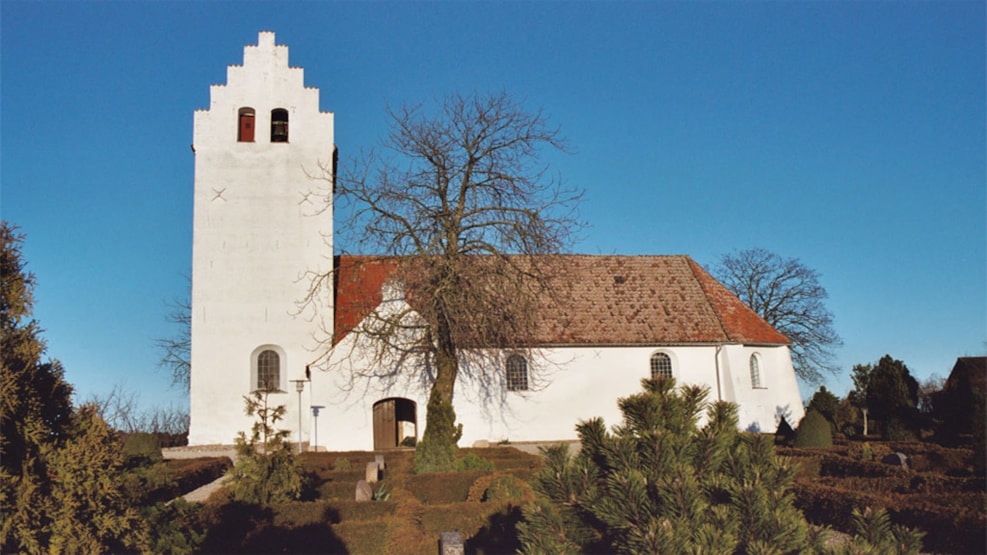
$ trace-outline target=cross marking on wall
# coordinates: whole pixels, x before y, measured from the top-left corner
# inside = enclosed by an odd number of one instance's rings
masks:
[[[211,200],[214,201],[218,199],[222,200],[226,203],[226,199],[222,196],[225,192],[226,188],[219,189],[213,188],[212,189],[214,195]]]

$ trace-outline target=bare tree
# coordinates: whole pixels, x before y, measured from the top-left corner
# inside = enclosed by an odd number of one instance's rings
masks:
[[[187,411],[172,406],[141,409],[139,395],[135,392],[126,390],[120,385],[115,385],[111,391],[103,394],[91,394],[84,404],[88,406],[113,429],[128,433],[141,432],[179,436],[187,434],[189,425],[189,415]]]
[[[833,316],[823,303],[829,294],[819,283],[819,272],[805,266],[796,258],[785,258],[761,248],[754,248],[723,256],[718,266],[713,268],[713,274],[728,288],[763,318],[766,322],[792,340],[791,351],[796,374],[807,384],[820,385],[824,373],[836,374],[838,369],[833,360],[833,349],[842,345],[842,340],[833,327]]]
[[[190,384],[190,376],[191,366],[190,362],[191,346],[191,302],[189,297],[184,297],[171,302],[170,310],[166,317],[167,321],[175,326],[175,332],[173,336],[156,340],[156,345],[161,353],[161,358],[158,364],[162,368],[170,372],[172,376],[173,385],[182,387],[188,391]]]
[[[444,451],[433,469],[449,464],[458,438],[451,405],[457,376],[487,388],[503,383],[502,366],[493,363],[503,349],[527,350],[537,330],[536,309],[548,296],[561,294],[551,282],[556,270],[552,256],[570,245],[579,225],[575,210],[582,193],[565,188],[558,178],[548,177],[541,156],[544,149],[566,150],[557,128],[550,125],[541,112],[529,112],[505,93],[493,95],[452,95],[444,99],[434,115],[417,105],[390,111],[391,129],[383,144],[385,155],[371,153],[341,174],[335,184],[342,212],[351,214],[347,223],[363,252],[381,253],[394,263],[392,291],[395,302],[385,303],[354,333],[372,349],[371,364],[355,371],[359,376],[394,380],[402,377],[420,380],[430,388],[426,428],[415,460],[431,446]]]

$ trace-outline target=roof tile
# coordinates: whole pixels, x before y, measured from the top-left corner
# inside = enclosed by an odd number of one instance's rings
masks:
[[[563,307],[555,305],[551,299],[545,299],[537,340],[542,345],[646,345],[702,343],[735,343],[790,344],[789,340],[773,328],[689,257],[683,255],[637,256],[556,255],[563,258],[564,274],[555,279],[566,279],[572,288]],[[334,343],[338,342],[381,302],[381,287],[397,267],[397,259],[361,256],[341,256],[336,258],[336,309]]]

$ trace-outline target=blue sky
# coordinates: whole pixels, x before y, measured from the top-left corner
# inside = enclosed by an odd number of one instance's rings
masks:
[[[209,84],[225,83],[226,66],[241,63],[243,45],[256,44],[258,30],[272,30],[289,49],[291,65],[304,67],[306,84],[321,89],[321,109],[334,112],[341,160],[375,144],[386,130],[385,108],[460,91],[507,91],[559,123],[574,153],[552,157],[553,167],[573,186],[587,190],[581,213],[590,226],[573,250],[593,254],[688,254],[706,266],[733,250],[761,246],[820,270],[844,345],[837,353],[843,372],[826,384],[840,396],[850,388],[849,368],[888,354],[904,361],[920,381],[932,374],[947,375],[957,356],[983,355],[987,344],[987,200],[985,196],[985,6],[983,2],[634,2],[445,3],[225,2],[6,2],[0,3],[0,211],[28,236],[23,251],[38,280],[35,315],[46,330],[50,357],[60,359],[80,399],[121,386],[138,394],[143,406],[184,406],[188,399],[157,366],[155,339],[175,334],[165,317],[170,300],[186,295],[191,265],[192,182],[192,112],[209,106]]]

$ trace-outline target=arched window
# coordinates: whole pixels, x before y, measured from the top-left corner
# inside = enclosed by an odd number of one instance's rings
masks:
[[[515,354],[508,357],[506,361],[506,383],[508,391],[523,391],[528,390],[528,378],[527,363],[524,357]]]
[[[750,366],[751,383],[753,388],[762,388],[761,378],[759,364],[759,359],[757,353],[751,355],[749,364]]]
[[[246,107],[240,109],[238,115],[238,142],[254,142],[255,131],[255,110],[252,108]]]
[[[256,374],[257,378],[256,389],[261,390],[271,391],[280,389],[280,357],[278,353],[271,349],[267,349],[258,354],[257,361],[257,370]]]
[[[659,352],[653,354],[650,360],[651,379],[655,380],[665,378],[669,378],[673,377],[672,368],[672,363],[671,358],[667,354]]]
[[[278,108],[271,111],[271,142],[288,142],[288,112],[286,109]]]

